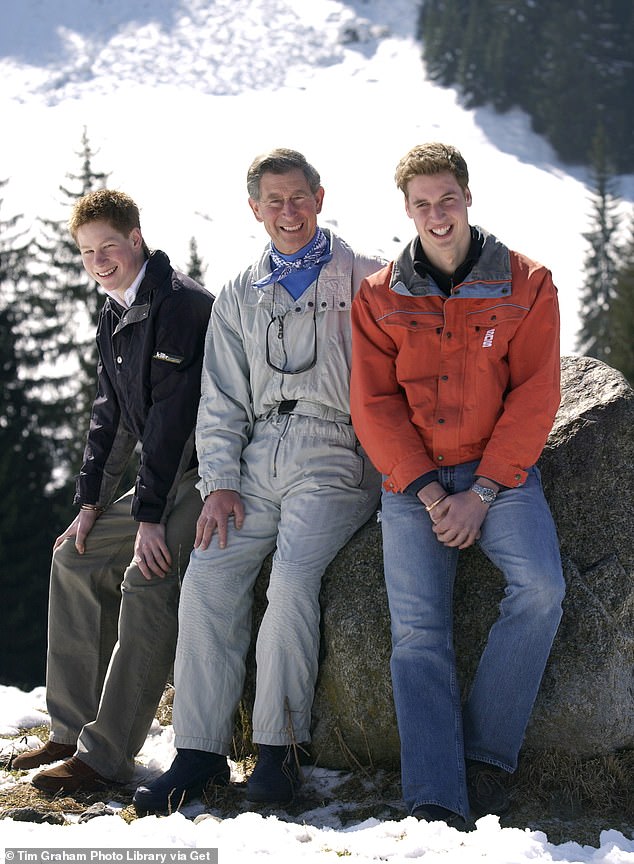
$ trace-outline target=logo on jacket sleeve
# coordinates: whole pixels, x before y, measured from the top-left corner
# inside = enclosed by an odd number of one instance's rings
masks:
[[[495,328],[490,328],[492,329],[487,330],[484,337],[482,344],[482,348],[488,348],[492,347],[495,330]]]

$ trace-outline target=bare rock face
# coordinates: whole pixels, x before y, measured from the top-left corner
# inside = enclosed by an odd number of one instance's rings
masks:
[[[526,739],[531,748],[552,748],[588,755],[609,753],[619,748],[634,748],[634,392],[621,374],[593,358],[562,358],[562,403],[541,462],[545,490],[557,525],[567,581],[567,593],[563,617]]]
[[[527,733],[524,745],[532,750],[552,750],[594,756],[634,746],[634,393],[621,374],[597,360],[567,356],[562,359],[562,403],[540,464],[544,486],[558,529],[567,586],[564,614]],[[399,766],[399,743],[391,692],[389,614],[383,578],[380,526],[372,520],[357,533],[327,569],[322,590],[322,657],[313,713],[312,756],[319,765],[345,769],[356,763],[394,768]],[[476,548],[461,553],[456,589],[455,628],[459,673],[466,692],[503,592],[502,576]]]

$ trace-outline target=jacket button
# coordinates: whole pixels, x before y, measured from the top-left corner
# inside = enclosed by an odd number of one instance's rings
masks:
[[[444,424],[445,420],[446,419],[441,418],[437,420],[439,424]]]
[[[437,461],[441,462],[442,461],[444,460],[444,456],[440,455],[438,456],[437,457]]]
[[[327,304],[327,302],[326,301],[322,301],[321,304],[321,308],[326,308]]]
[[[117,356],[116,361],[118,364],[122,364],[123,363],[123,359],[121,356]]]
[[[447,375],[442,375],[441,378],[442,381],[447,381],[449,376]]]
[[[346,302],[344,301],[340,301],[339,304],[340,308],[345,308],[346,304]]]

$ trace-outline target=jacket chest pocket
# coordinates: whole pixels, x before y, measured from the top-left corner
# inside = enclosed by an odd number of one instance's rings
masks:
[[[183,361],[183,357],[175,354],[171,354],[161,351],[157,350],[152,356],[152,360],[162,363],[162,362],[176,366],[180,365]]]
[[[444,325],[444,316],[442,312],[436,312],[413,310],[396,310],[384,316],[381,322],[384,329],[397,344],[416,342],[422,339],[439,338],[442,333]]]
[[[494,357],[506,356],[510,342],[529,311],[526,307],[505,304],[470,313],[467,316],[467,328],[470,350],[477,352],[481,351]]]
[[[164,351],[157,348],[151,355],[149,384],[152,391],[159,398],[159,393],[166,391],[156,389],[174,386],[171,382],[172,378],[184,361],[184,357],[169,351]]]

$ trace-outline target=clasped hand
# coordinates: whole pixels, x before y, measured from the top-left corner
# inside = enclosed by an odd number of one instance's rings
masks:
[[[480,538],[480,529],[488,511],[488,506],[475,494],[468,490],[448,496],[431,511],[430,516],[434,524],[432,529],[440,542],[449,547],[467,548]]]

